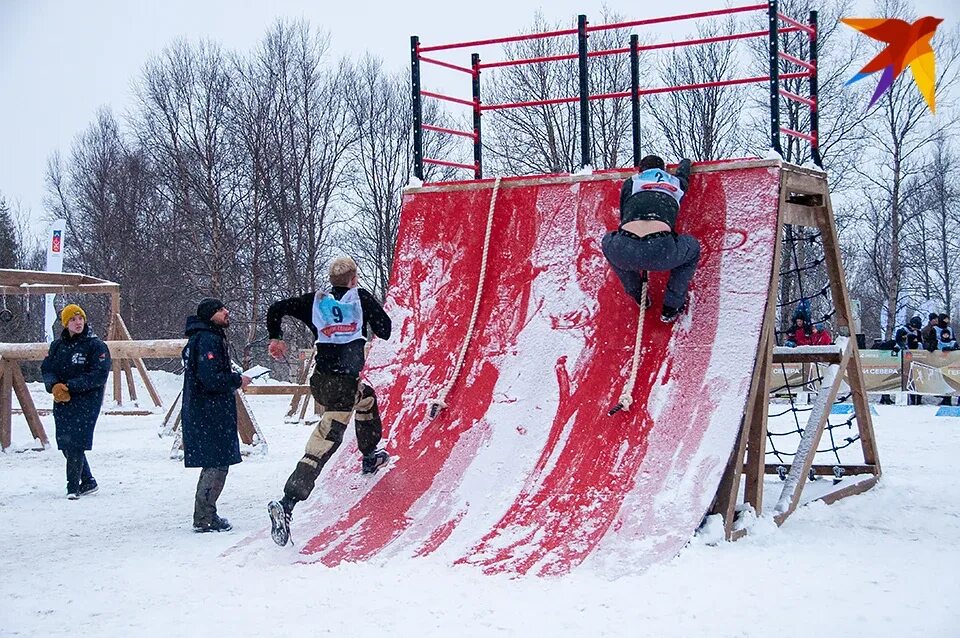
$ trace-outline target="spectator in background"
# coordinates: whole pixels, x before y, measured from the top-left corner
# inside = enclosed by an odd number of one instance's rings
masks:
[[[955,339],[952,335],[950,328],[943,328],[940,332],[938,343],[938,349],[941,351],[953,351],[958,349],[957,341]]]
[[[825,324],[821,322],[821,323],[812,324],[810,336],[811,345],[831,345],[833,342],[831,335]]]
[[[939,326],[939,315],[936,313],[930,313],[928,317],[928,323],[921,329],[921,338],[923,346],[926,350],[932,352],[938,350],[938,343],[940,327]]]
[[[811,337],[811,329],[805,317],[798,315],[795,316],[793,325],[787,333],[786,337],[785,346],[790,347],[804,346],[812,344]]]
[[[906,325],[899,326],[894,333],[894,342],[893,351],[897,353],[903,350],[912,350],[921,348],[922,340],[921,331],[922,321],[920,316],[915,316],[910,319]]]

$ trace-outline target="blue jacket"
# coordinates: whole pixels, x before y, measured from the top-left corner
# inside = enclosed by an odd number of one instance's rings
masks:
[[[65,383],[70,391],[70,402],[54,403],[53,412],[56,429],[57,447],[62,450],[91,450],[94,430],[100,411],[104,394],[104,389],[112,364],[109,351],[105,343],[91,331],[88,324],[80,334],[73,336],[65,329],[59,338],[51,343],[47,356],[41,364],[42,379],[48,392],[52,392],[53,386],[58,383]]]
[[[182,427],[185,467],[223,467],[241,462],[237,429],[237,412],[235,392],[241,385],[241,374],[232,371],[223,328],[195,316],[187,318],[185,332],[189,340],[182,353],[184,368],[182,404]]]

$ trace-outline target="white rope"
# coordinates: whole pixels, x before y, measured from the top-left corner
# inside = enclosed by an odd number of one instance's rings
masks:
[[[460,350],[459,356],[451,378],[434,399],[428,401],[430,418],[436,417],[442,409],[447,407],[446,398],[458,379],[462,369],[475,326],[483,290],[486,271],[495,205],[500,185],[501,177],[495,179],[489,207],[484,239],[478,284],[472,313],[466,334]]]
[[[629,411],[633,401],[632,395],[638,372],[640,359],[643,332],[644,318],[646,309],[647,295],[647,282],[644,278],[641,291],[640,314],[638,320],[637,330],[631,369],[629,377],[620,396],[618,404],[607,413],[611,416],[620,410]]]

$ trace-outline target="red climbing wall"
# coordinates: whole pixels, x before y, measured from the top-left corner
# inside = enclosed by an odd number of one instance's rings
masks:
[[[351,435],[318,484],[315,498],[297,510],[292,534],[303,542],[300,560],[335,565],[344,561],[432,555],[451,564],[472,564],[487,572],[556,575],[585,563],[608,575],[630,573],[675,555],[689,539],[709,507],[731,451],[745,406],[771,273],[779,182],[778,163],[757,161],[695,168],[677,229],[695,235],[704,247],[686,315],[671,327],[658,320],[666,274],[652,275],[653,308],[645,315],[642,360],[631,410],[607,417],[628,375],[638,312],[599,252],[601,236],[617,226],[619,186],[625,174],[503,180],[495,204],[489,260],[477,324],[462,372],[438,418],[428,420],[426,406],[451,376],[469,321],[477,286],[492,181],[420,188],[406,193],[387,309],[395,324],[391,341],[375,343],[364,375],[378,390],[392,465],[374,477],[361,477]]]

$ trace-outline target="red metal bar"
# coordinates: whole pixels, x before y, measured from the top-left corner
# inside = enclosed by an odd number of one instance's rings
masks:
[[[779,20],[806,32],[812,37],[815,33],[815,30],[810,26],[797,21],[781,13],[778,13]]]
[[[588,32],[632,27],[708,17],[763,10],[767,10],[768,6],[765,2],[764,4],[751,5],[718,10],[676,15],[657,18],[601,25],[590,26],[586,27]]]
[[[639,90],[638,95],[649,95],[724,86],[738,85],[768,81],[770,76],[759,76],[694,84]],[[578,101],[579,97],[570,97],[536,101],[499,104],[481,105],[481,111],[498,110],[535,106],[569,103]],[[604,99],[613,99],[630,97],[630,91],[591,95],[589,99],[593,100]],[[810,77],[808,72],[802,73],[789,73],[780,75],[780,79],[792,79]]]
[[[475,106],[474,101],[466,100],[428,91],[421,91],[421,96],[431,97],[438,99],[468,106],[472,108]]]
[[[472,75],[474,71],[470,68],[457,65],[440,60],[435,59],[424,56],[419,56],[420,61],[455,70],[467,73]]]
[[[472,139],[476,139],[476,133],[444,128],[425,124],[424,124],[422,126],[423,129],[465,137]]]
[[[578,54],[566,54],[516,60],[510,60],[488,63],[480,63],[479,69],[515,66],[526,64],[530,64],[566,60],[574,60],[578,58]]]
[[[789,135],[806,140],[812,144],[816,142],[815,136],[811,134],[807,134],[790,129],[789,128],[781,127],[780,129],[781,133]]]
[[[787,98],[804,104],[808,106],[812,109],[816,109],[816,102],[812,99],[804,97],[781,88],[778,92],[783,96]]]
[[[527,102],[521,102],[500,104],[488,105],[481,105],[481,111],[494,110],[502,110],[514,108],[548,105],[571,103],[579,102],[580,97],[572,97],[551,99]]]
[[[814,65],[808,62],[802,60],[791,55],[785,53],[781,51],[778,53],[779,57],[793,63],[806,69],[810,71],[814,71]]]
[[[426,52],[471,47],[513,42],[522,41],[577,34],[577,29],[567,29],[556,31],[497,38],[482,40],[431,46],[422,46],[419,51]]]
[[[457,168],[461,168],[469,170],[476,170],[476,164],[465,164],[434,159],[424,157],[422,162],[426,163]]]

